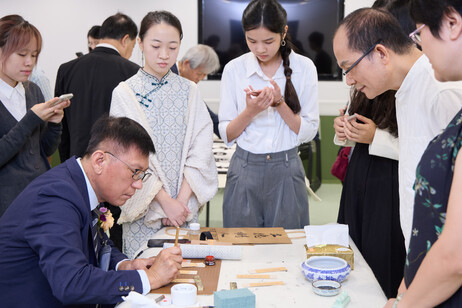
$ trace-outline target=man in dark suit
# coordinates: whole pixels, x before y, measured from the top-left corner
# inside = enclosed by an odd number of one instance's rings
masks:
[[[134,75],[139,69],[138,65],[128,60],[132,53],[137,34],[137,26],[128,16],[119,13],[106,19],[102,25],[100,32],[101,38],[100,42],[94,50],[88,54],[61,65],[57,74],[55,92],[57,96],[67,93],[73,93],[72,106],[66,109],[63,121],[63,132],[59,149],[61,161],[65,161],[73,155],[82,156],[86,149],[90,136],[90,130],[94,122],[103,115],[109,113],[112,91],[119,83]]]
[[[95,124],[87,151],[82,159],[73,157],[37,178],[19,195],[0,219],[0,302],[2,307],[63,307],[69,305],[79,305],[83,307],[93,307],[97,304],[116,304],[132,290],[145,294],[168,283],[177,276],[182,260],[179,247],[162,251],[155,259],[142,259],[130,260],[115,248],[102,230],[98,229],[97,216],[92,218],[92,211],[101,202],[106,201],[117,206],[123,205],[137,190],[142,188],[142,181],[148,177],[148,157],[150,152],[154,152],[154,146],[147,132],[136,122],[127,118],[104,117]],[[109,261],[109,272],[102,269],[105,260]]]
[[[137,26],[128,16],[119,13],[106,19],[103,23],[100,30],[100,42],[93,51],[88,54],[61,65],[58,71],[55,90],[57,96],[67,93],[73,93],[72,106],[66,109],[62,123],[63,127],[59,151],[62,162],[74,155],[81,157],[86,149],[90,136],[90,129],[97,119],[109,112],[113,89],[121,82],[134,75],[139,69],[138,65],[128,60],[132,53],[137,34]],[[111,239],[118,248],[122,249],[122,229],[121,225],[115,225],[111,233]],[[120,209],[111,205],[107,205],[113,213],[115,220],[120,217]]]

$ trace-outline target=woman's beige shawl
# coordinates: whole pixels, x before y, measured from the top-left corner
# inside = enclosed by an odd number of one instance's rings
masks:
[[[189,200],[188,206],[191,212],[186,219],[190,222],[193,217],[207,201],[211,200],[218,190],[218,175],[212,150],[213,136],[213,128],[210,116],[195,84],[191,82],[190,93],[188,102],[187,121],[187,126],[181,159],[180,178],[177,190],[181,187],[183,177],[187,180],[193,192],[193,196]],[[153,199],[162,187],[171,196],[173,195],[168,187],[165,175],[155,154],[150,154],[149,161],[149,167],[154,173],[143,184],[143,188],[139,190],[121,207],[122,211],[118,223],[129,223],[144,217],[144,223],[153,228],[161,228],[161,219],[167,217],[159,203]],[[133,91],[125,82],[121,82],[113,91],[110,113],[113,116],[124,116],[134,120],[141,124],[153,139],[153,133],[144,112]]]

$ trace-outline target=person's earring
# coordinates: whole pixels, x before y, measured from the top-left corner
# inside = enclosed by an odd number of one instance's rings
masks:
[[[284,46],[282,47],[286,46],[286,42],[283,38],[281,41],[281,46]]]
[[[144,65],[144,53],[145,52],[141,51],[141,63],[143,67]]]

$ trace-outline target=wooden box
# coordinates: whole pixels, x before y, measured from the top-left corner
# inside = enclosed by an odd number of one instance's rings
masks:
[[[306,244],[305,245],[306,253],[308,258],[315,256],[332,256],[341,258],[345,260],[350,266],[353,271],[354,268],[354,253],[351,247],[347,248],[343,246],[337,245],[321,245],[315,246],[308,248]]]

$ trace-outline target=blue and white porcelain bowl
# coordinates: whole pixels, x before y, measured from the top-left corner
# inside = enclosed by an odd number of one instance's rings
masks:
[[[322,296],[334,296],[340,293],[341,289],[341,283],[335,281],[329,280],[317,280],[312,283],[312,287],[314,292],[315,293]]]
[[[308,259],[302,263],[302,270],[304,275],[309,281],[322,280],[330,280],[340,282],[344,281],[350,273],[350,267],[348,263],[344,260],[340,258],[336,257],[326,256],[313,256]]]

